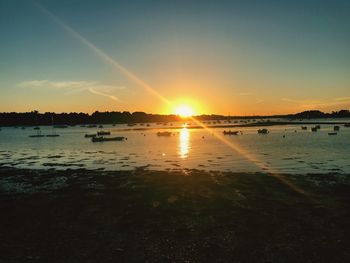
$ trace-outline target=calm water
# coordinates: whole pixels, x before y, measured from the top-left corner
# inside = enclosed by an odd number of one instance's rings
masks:
[[[142,130],[128,129],[127,125],[104,125],[103,130],[108,130],[112,132],[112,136],[126,136],[129,140],[121,142],[115,141],[94,143],[88,138],[84,138],[84,134],[97,132],[98,128],[88,128],[79,126],[55,130],[61,137],[51,138],[28,138],[32,134],[36,134],[32,127],[24,129],[3,127],[0,133],[0,165],[24,168],[53,168],[57,169],[78,168],[116,170],[129,170],[143,166],[156,170],[194,168],[204,170],[213,170],[243,172],[253,172],[263,170],[253,162],[248,160],[245,155],[251,156],[271,169],[284,173],[308,173],[312,172],[325,173],[329,172],[350,173],[350,128],[342,127],[336,136],[329,136],[328,132],[333,131],[333,125],[321,125],[321,130],[315,133],[310,131],[310,124],[307,131],[301,130],[300,125],[293,125],[268,127],[270,133],[266,135],[257,134],[258,127],[244,128],[236,128],[242,131],[244,135],[224,137],[246,154],[239,153],[220,141],[216,136],[222,136],[223,128],[214,128],[209,132],[203,129],[190,129],[185,127],[177,129],[169,126],[152,124],[151,127],[141,126],[136,126],[132,128],[146,128]],[[160,137],[156,135],[157,131],[166,131],[167,129],[175,134],[170,137]],[[41,127],[42,134],[51,134],[54,130],[50,127]]]

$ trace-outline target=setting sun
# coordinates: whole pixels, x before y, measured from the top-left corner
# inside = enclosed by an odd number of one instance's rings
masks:
[[[186,105],[181,105],[175,108],[175,114],[185,118],[194,115],[194,111],[193,110],[190,106]]]

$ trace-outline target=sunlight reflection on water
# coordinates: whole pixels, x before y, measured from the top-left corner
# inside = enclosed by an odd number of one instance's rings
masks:
[[[180,130],[179,143],[179,154],[182,159],[184,159],[188,157],[190,146],[190,134],[189,130],[185,127],[184,127]]]
[[[222,135],[224,128],[215,128],[211,132],[201,129],[194,129],[185,124],[176,128],[162,124],[150,124],[156,128],[146,129],[141,125],[135,129],[129,129],[127,125],[107,125],[103,128],[112,132],[111,136],[125,136],[129,140],[94,143],[83,135],[97,132],[97,130],[78,126],[57,130],[58,137],[31,138],[30,135],[36,134],[32,127],[27,127],[20,129],[13,127],[2,127],[0,139],[0,165],[20,168],[47,169],[75,169],[132,170],[138,167],[148,167],[153,170],[193,169],[244,172],[259,172],[264,171],[226,145],[220,142],[213,134]],[[299,125],[289,125],[269,127],[270,134],[262,136],[257,133],[258,127],[240,127],[243,133],[242,135],[224,137],[229,141],[240,146],[244,150],[263,162],[271,169],[277,170],[282,173],[289,173],[298,174],[327,172],[350,173],[350,128],[342,128],[336,136],[328,136],[329,132],[333,131],[333,125],[324,124],[317,133],[301,129]],[[172,131],[176,136],[163,137],[157,136],[157,131]],[[41,126],[42,135],[52,134],[52,126]]]

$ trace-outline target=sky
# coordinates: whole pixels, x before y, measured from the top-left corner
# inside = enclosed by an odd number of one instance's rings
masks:
[[[314,109],[330,111],[350,108],[350,1],[332,0],[275,1],[269,0],[264,1],[236,0],[225,1],[187,0],[170,1],[164,0],[144,1],[40,0],[0,0],[0,112],[14,111],[19,112],[37,110],[41,112],[49,112],[140,111],[151,113],[173,113],[179,105],[190,105],[196,114],[261,115],[293,113]]]

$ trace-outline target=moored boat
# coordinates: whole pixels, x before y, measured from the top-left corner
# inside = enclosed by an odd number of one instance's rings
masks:
[[[58,137],[61,135],[57,134],[56,133],[55,127],[56,128],[66,128],[69,126],[65,125],[54,125],[54,123],[53,116],[51,117],[52,127],[52,134],[49,134],[45,136],[48,137]]]
[[[302,131],[303,130],[307,130],[307,126],[301,126]]]
[[[317,127],[311,127],[311,131],[313,132],[317,132]]]
[[[50,134],[46,135],[46,137],[58,137],[61,135],[57,134]]]
[[[109,135],[112,133],[109,131],[98,131],[97,134],[99,136],[105,135]]]
[[[264,129],[259,129],[258,132],[258,134],[268,134],[269,132],[267,129],[263,128]]]
[[[59,128],[63,129],[68,128],[68,125],[54,125],[53,128]]]
[[[334,131],[339,131],[340,130],[340,126],[334,126],[333,130],[334,128]]]
[[[337,135],[337,133],[335,132],[329,132],[328,135]]]
[[[91,140],[93,142],[97,142],[112,141],[123,141],[128,139],[125,137],[106,137],[108,138],[101,136],[99,137],[92,137]]]
[[[98,135],[96,134],[85,134],[86,135],[83,137],[88,138],[96,137]]]
[[[224,129],[223,134],[226,135],[239,135],[239,131],[230,131],[232,130],[226,131]]]
[[[37,134],[31,135],[28,136],[31,138],[38,138],[45,137],[45,135],[42,135],[41,132],[40,128],[38,127],[40,129],[35,129],[37,130]]]
[[[34,138],[39,138],[44,137],[46,136],[41,134],[38,134],[34,135],[29,135],[29,137]]]
[[[161,136],[168,137],[172,135],[172,133],[167,131],[163,131],[165,132],[157,132],[157,136]]]

